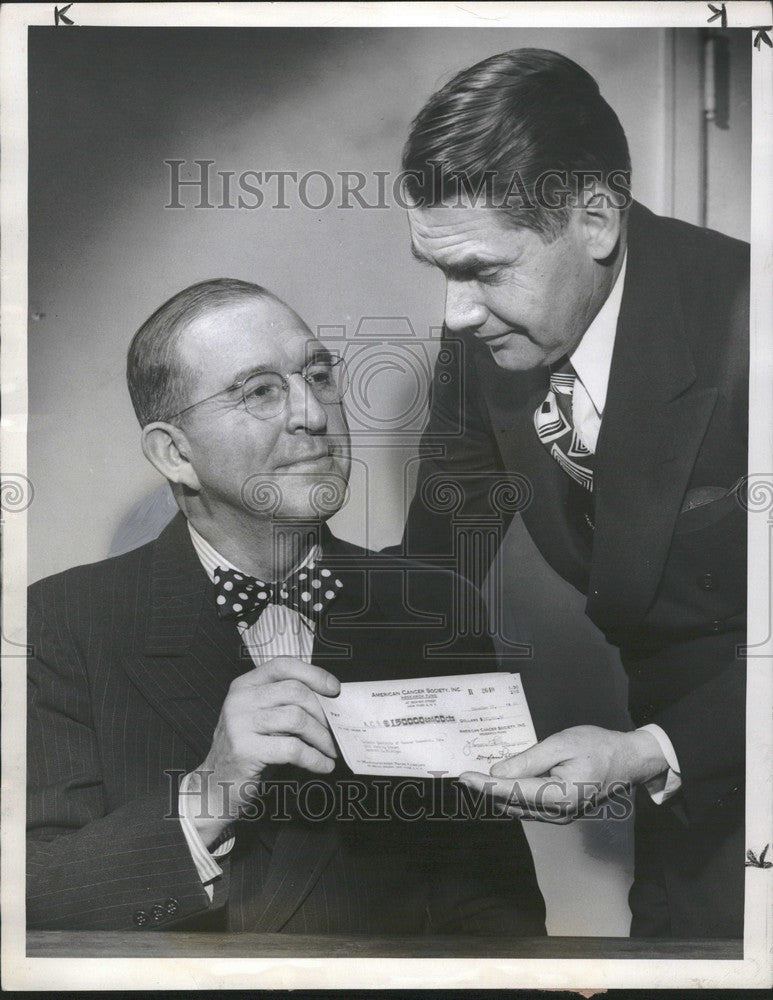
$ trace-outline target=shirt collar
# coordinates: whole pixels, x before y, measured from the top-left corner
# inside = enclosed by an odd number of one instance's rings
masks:
[[[226,559],[194,528],[189,520],[187,524],[193,546],[200,561],[211,582],[214,582],[215,571],[218,567],[231,570],[246,576],[252,576]],[[319,560],[321,553],[321,548],[318,544],[314,544],[303,560],[292,572],[302,569]]]
[[[627,264],[627,249],[621,269],[609,295],[569,359],[576,373],[586,390],[597,412],[601,416],[604,410],[606,399],[617,326],[620,310]]]

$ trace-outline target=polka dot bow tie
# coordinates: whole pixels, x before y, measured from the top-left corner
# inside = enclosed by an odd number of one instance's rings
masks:
[[[315,566],[301,569],[282,582],[269,584],[229,569],[216,568],[214,578],[218,616],[223,619],[234,619],[240,628],[247,628],[254,624],[269,604],[283,605],[296,610],[312,621],[318,622],[325,611],[338,595],[343,584],[329,569]]]

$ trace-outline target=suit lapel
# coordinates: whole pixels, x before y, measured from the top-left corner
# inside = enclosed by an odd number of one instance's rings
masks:
[[[596,525],[587,612],[600,627],[622,628],[638,623],[651,602],[664,567],[674,526],[697,454],[716,401],[716,389],[695,388],[695,370],[686,340],[675,266],[652,231],[651,214],[636,204],[632,209],[627,273],[616,337],[606,405],[595,459]]]
[[[316,635],[312,661],[335,675],[342,681],[361,678],[360,665],[368,659],[368,641],[371,635],[370,624],[375,618],[383,623],[389,621],[386,611],[378,603],[378,595],[372,591],[369,571],[373,569],[375,557],[368,557],[362,549],[336,538],[324,528],[323,545],[325,562],[344,585],[339,596],[324,616]],[[383,569],[393,564],[395,560],[383,559]]]
[[[216,615],[211,586],[190,541],[185,518],[179,514],[157,539],[154,547],[149,585],[149,601],[146,630],[135,651],[125,657],[124,668],[138,688],[167,722],[203,760],[209,750],[222,703],[234,678],[251,667],[252,663],[232,623],[221,621]]]

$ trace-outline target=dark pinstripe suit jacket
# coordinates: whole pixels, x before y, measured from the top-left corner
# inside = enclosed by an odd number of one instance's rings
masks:
[[[544,934],[544,907],[520,824],[482,820],[364,821],[245,820],[238,823],[236,841],[210,903],[194,866],[175,812],[177,776],[199,766],[207,753],[223,700],[233,679],[253,665],[233,625],[216,618],[210,583],[199,563],[180,514],[156,541],[125,555],[50,577],[30,587],[30,695],[28,719],[28,925],[32,927],[114,929],[133,928],[141,911],[149,928],[200,928],[311,933],[447,933]],[[489,640],[450,627],[448,610],[467,587],[449,574],[365,552],[327,536],[324,551],[346,583],[334,613],[319,628],[312,658],[344,681],[493,670]]]

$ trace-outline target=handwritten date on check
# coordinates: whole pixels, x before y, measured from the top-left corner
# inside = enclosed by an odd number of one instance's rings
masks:
[[[332,698],[321,697],[320,702],[346,762],[355,774],[422,777],[434,776],[454,777],[471,770],[487,773],[494,762],[521,752],[536,743],[536,736],[519,674],[499,672],[386,681],[342,683],[339,696]]]

